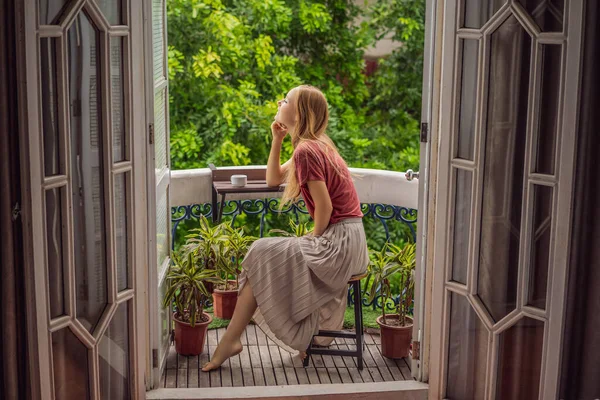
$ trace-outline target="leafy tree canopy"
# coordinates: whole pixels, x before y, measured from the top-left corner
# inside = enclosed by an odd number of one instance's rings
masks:
[[[356,167],[402,170],[418,168],[418,133],[421,102],[425,0],[380,0],[360,8],[348,0],[168,0],[171,154],[173,169],[206,167],[208,162],[223,165],[266,164],[271,140],[270,125],[277,108],[276,102],[291,88],[305,82],[323,89],[330,105],[330,123],[328,132],[349,164]],[[377,70],[370,76],[365,75],[364,51],[379,39],[391,35],[402,45],[386,58],[379,60]],[[282,158],[288,159],[292,151],[290,140],[285,140]]]

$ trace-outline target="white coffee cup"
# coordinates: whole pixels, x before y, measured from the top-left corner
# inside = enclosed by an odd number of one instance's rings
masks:
[[[247,175],[240,174],[238,175],[232,175],[230,179],[232,186],[237,187],[244,187],[247,183]]]

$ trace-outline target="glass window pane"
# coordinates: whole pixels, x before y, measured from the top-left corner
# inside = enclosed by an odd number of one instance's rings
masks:
[[[525,149],[527,130],[528,98],[531,51],[531,38],[512,15],[492,35],[491,41],[488,106],[482,205],[478,284],[479,296],[494,319],[498,321],[515,308],[516,304],[518,268],[521,227],[521,218]]]
[[[40,25],[58,24],[60,17],[66,9],[66,6],[69,0],[39,0],[39,21]]]
[[[52,319],[65,314],[64,281],[64,271],[63,232],[65,220],[63,213],[63,205],[65,190],[64,188],[54,188],[46,191],[46,221],[47,265],[48,283],[50,306],[50,315]]]
[[[107,20],[111,25],[123,25],[123,4],[122,0],[95,0],[101,9],[103,14]]]
[[[160,327],[161,345],[167,346],[170,339],[171,330],[169,326],[170,312],[169,307],[163,307],[162,302],[163,299],[167,290],[167,281],[166,279],[159,285],[158,290],[159,295],[158,300],[158,307],[159,313]]]
[[[536,22],[542,31],[547,32],[562,32],[563,28],[564,0],[518,0],[529,13]]]
[[[156,82],[165,77],[164,69],[165,57],[164,18],[164,0],[152,0],[152,23],[153,37],[152,41],[153,45],[153,51],[154,81]]]
[[[52,334],[52,351],[54,379],[54,387],[55,399],[68,400],[79,400],[90,399],[90,395],[88,365],[88,350],[84,344],[71,332],[69,328],[65,328]]]
[[[112,113],[113,154],[113,161],[118,162],[129,158],[126,152],[126,135],[124,79],[123,50],[123,37],[111,38],[111,70],[111,77]]]
[[[549,264],[552,221],[553,188],[545,186],[533,185],[533,227],[531,245],[531,254],[528,299],[528,304],[541,309],[545,309],[547,289],[547,285]]]
[[[167,166],[168,152],[167,142],[168,138],[166,108],[166,88],[156,93],[154,109],[155,121],[154,127],[155,133],[155,167],[157,172],[162,171]]]
[[[157,209],[156,207],[157,224],[156,228],[157,230],[157,266],[160,272],[163,263],[169,255],[170,248],[169,243],[169,230],[170,226],[169,211],[167,207],[167,192],[157,194]]]
[[[128,209],[128,199],[129,191],[127,186],[129,181],[127,172],[115,176],[114,181],[115,222],[116,248],[117,284],[118,292],[128,288],[129,260],[129,256]]]
[[[446,397],[455,400],[477,400],[485,398],[486,367],[488,350],[489,334],[487,330],[464,296],[452,292],[451,297],[450,330],[449,334]]]
[[[498,378],[496,386],[496,399],[526,400],[538,399],[544,334],[544,322],[524,316],[517,324],[501,334],[499,342]]]
[[[70,114],[71,166],[73,207],[76,290],[76,306],[77,318],[91,333],[99,321],[107,302],[107,278],[106,245],[104,182],[103,148],[101,118],[100,74],[97,49],[99,49],[98,34],[86,15],[80,13],[68,31],[69,89]]]
[[[463,27],[480,29],[506,2],[506,0],[465,0],[463,4],[464,10],[464,22]]]
[[[456,151],[457,157],[462,159],[473,160],[475,131],[475,121],[477,98],[478,53],[479,42],[476,40],[461,40],[462,52],[462,68],[461,87],[459,108],[460,112],[459,117],[459,127],[458,142]]]
[[[131,324],[129,317],[129,302],[120,304],[107,329],[99,344],[100,384],[101,399],[120,400],[126,400],[131,398],[130,375],[130,363],[131,357],[129,341],[129,328]]]
[[[456,172],[456,187],[454,211],[453,252],[452,280],[465,284],[467,280],[468,252],[469,248],[471,205],[472,181],[472,172],[458,169]]]
[[[59,127],[58,112],[58,96],[57,75],[58,71],[57,60],[57,38],[41,38],[40,43],[41,83],[41,100],[43,123],[44,168],[45,176],[52,176],[64,173],[63,164],[61,160]]]
[[[556,151],[556,145],[558,126],[559,100],[561,81],[561,59],[562,50],[560,45],[541,45],[542,71],[541,78],[540,107],[537,137],[537,150],[534,163],[535,167],[535,172],[546,174],[554,174]]]

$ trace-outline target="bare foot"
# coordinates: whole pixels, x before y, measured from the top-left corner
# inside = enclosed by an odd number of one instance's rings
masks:
[[[303,362],[306,359],[307,355],[307,353],[303,351],[300,351],[298,355]]]
[[[208,372],[218,368],[229,358],[242,352],[243,347],[239,339],[232,343],[228,343],[221,340],[210,361],[203,366],[202,369],[203,372]]]

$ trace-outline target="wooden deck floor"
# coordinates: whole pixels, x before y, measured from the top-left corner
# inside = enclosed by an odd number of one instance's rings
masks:
[[[389,381],[412,380],[408,359],[392,360],[382,357],[380,350],[380,341],[378,335],[365,334],[366,347],[364,356],[365,366],[361,372],[357,369],[355,357],[347,357],[312,355],[311,365],[305,369],[298,357],[293,357],[287,352],[281,349],[266,337],[262,331],[250,324],[242,338],[244,346],[243,352],[229,360],[218,370],[205,373],[200,370],[201,366],[210,359],[210,354],[216,347],[220,335],[224,333],[225,329],[210,330],[204,353],[196,357],[187,357],[176,354],[175,349],[171,346],[163,379],[164,388],[231,387],[238,386],[265,386],[311,384],[377,382]],[[354,347],[352,339],[336,339],[332,346],[346,349]]]

